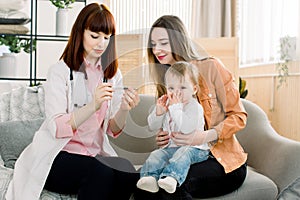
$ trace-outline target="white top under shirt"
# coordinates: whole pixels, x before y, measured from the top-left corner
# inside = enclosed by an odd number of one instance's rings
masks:
[[[168,112],[162,115],[158,116],[156,114],[156,106],[152,111],[148,117],[148,123],[149,129],[153,131],[158,130],[161,128],[165,131],[168,131],[170,135],[172,131],[173,132],[180,132],[184,134],[188,134],[192,133],[196,130],[204,131],[204,123],[205,125],[203,108],[196,99],[192,98],[187,104],[178,103],[172,105],[168,107]],[[210,149],[207,143],[203,144],[194,146],[194,147],[206,150]],[[167,147],[178,147],[171,139]]]

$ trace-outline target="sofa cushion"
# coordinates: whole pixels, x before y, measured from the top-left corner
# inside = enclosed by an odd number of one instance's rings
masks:
[[[26,102],[24,98],[24,95],[26,91],[26,89],[25,87],[21,87],[19,88],[13,89],[11,93],[10,102],[10,118],[9,120],[17,121],[22,120],[23,116],[22,117],[24,110],[23,112],[23,108],[22,104]],[[29,119],[31,118],[26,118]]]
[[[300,177],[299,177],[296,179],[290,184],[285,188],[282,191],[279,195],[278,198],[278,200],[296,199],[300,199]]]
[[[23,97],[24,101],[22,105],[22,120],[31,119],[33,119],[45,117],[44,110],[42,106],[43,104],[44,106],[44,96],[43,87],[39,86],[39,87],[27,87]]]
[[[8,168],[6,168],[2,165],[0,165],[0,199],[2,200],[6,199],[4,197],[6,193],[8,186],[13,174],[13,170]]]
[[[22,87],[16,88],[9,92],[3,93],[0,96],[0,122],[11,121],[18,121],[22,120],[42,118],[45,116],[44,111],[44,90],[42,86],[38,86],[34,87]]]
[[[0,100],[0,118],[1,122],[8,121],[10,118],[10,103],[11,93],[3,93],[2,95],[1,93]]]
[[[8,186],[12,178],[13,174],[13,169],[7,168],[1,165],[0,166],[0,200],[4,200],[5,195],[8,188]],[[68,195],[60,194],[48,191],[44,189],[42,192],[39,200],[77,200],[76,195]]]
[[[76,195],[72,195],[60,194],[48,191],[44,189],[42,192],[39,200],[76,200],[77,198],[77,196]]]
[[[16,161],[20,154],[24,149],[32,140],[35,132],[38,130],[42,123],[44,119],[43,118],[39,118],[39,119],[32,120],[18,121],[13,121],[1,122],[0,125],[0,154],[3,160],[4,164],[5,167],[14,168],[15,161]]]

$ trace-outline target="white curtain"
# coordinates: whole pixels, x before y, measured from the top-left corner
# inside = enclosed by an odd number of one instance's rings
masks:
[[[234,31],[235,4],[233,0],[193,0],[193,5],[191,29],[191,36],[195,38],[206,37],[230,37],[235,35]]]
[[[109,5],[110,8],[115,17],[117,24],[117,33],[124,33],[128,34],[133,33],[143,33],[147,28],[148,30],[156,20],[163,15],[175,15],[179,17],[185,24],[189,29],[191,22],[192,0],[103,0],[105,4]]]
[[[299,35],[298,27],[299,21],[299,7],[298,0],[239,0],[240,20],[239,21],[240,27],[240,60],[241,64],[264,63],[278,61],[279,57],[280,38],[285,36],[296,37]]]
[[[298,3],[298,9],[297,7],[298,11],[298,13],[297,20],[298,18],[297,25],[298,23],[297,32],[296,34],[297,36],[296,39],[297,37],[296,48],[296,56],[298,60],[300,57],[300,24],[299,26],[300,20],[300,3]]]

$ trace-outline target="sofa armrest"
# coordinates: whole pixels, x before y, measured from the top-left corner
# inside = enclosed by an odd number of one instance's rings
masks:
[[[243,104],[248,114],[247,124],[245,128],[239,132],[237,134],[238,139],[248,154],[248,164],[256,170],[272,179],[277,185],[280,191],[290,183],[300,176],[300,158],[299,154],[300,150],[300,142],[294,141],[286,138],[278,134],[271,125],[264,111],[257,105],[247,100],[242,99]]]

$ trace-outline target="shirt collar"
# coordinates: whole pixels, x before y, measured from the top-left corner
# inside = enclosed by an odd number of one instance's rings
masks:
[[[99,58],[95,66],[94,66],[85,58],[84,57],[84,61],[87,67],[92,68],[92,67],[95,68],[103,70],[101,68],[101,58]]]

